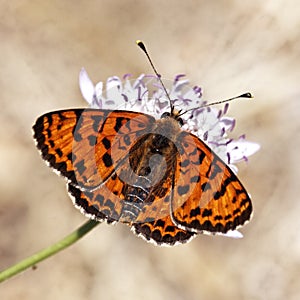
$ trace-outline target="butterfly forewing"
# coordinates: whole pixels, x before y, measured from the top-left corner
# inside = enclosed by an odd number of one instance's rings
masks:
[[[38,118],[33,128],[37,146],[42,151],[42,156],[50,165],[68,179],[75,185],[80,187],[90,189],[99,185],[110,177],[113,173],[116,167],[129,152],[130,148],[136,141],[138,137],[143,135],[145,130],[152,126],[155,120],[153,117],[143,114],[133,112],[121,111],[113,112],[115,111],[88,109],[76,109],[72,110],[65,110],[48,113]],[[112,151],[114,155],[112,158]]]
[[[184,131],[180,136],[181,143],[184,150],[181,156],[181,161],[177,163],[178,183],[174,190],[174,196],[172,199],[172,218],[175,224],[182,228],[193,232],[216,233],[225,233],[241,226],[250,218],[252,211],[252,206],[251,201],[246,191],[236,176],[226,164],[206,145],[197,137]],[[186,193],[182,196],[183,187],[180,191],[181,186],[187,186]],[[182,161],[186,161],[185,167],[182,166]],[[180,200],[181,197],[185,197],[185,201]],[[191,176],[185,176],[188,172]]]
[[[41,152],[43,158],[51,167],[60,172],[62,175],[75,182],[74,169],[72,159],[72,145],[74,137],[73,134],[74,129],[77,123],[76,110],[68,110],[66,111],[50,112],[39,117],[33,127],[34,137],[36,141],[37,147]]]

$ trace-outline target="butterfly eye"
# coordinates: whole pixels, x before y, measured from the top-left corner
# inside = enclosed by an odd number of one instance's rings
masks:
[[[177,121],[180,125],[181,126],[185,125],[184,124],[183,119],[182,118],[178,118]]]
[[[170,117],[171,115],[171,113],[169,112],[165,112],[161,115],[161,119],[162,118]]]

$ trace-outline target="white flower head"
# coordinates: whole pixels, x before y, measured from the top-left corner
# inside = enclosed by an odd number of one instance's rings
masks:
[[[227,102],[221,110],[210,106],[200,107],[206,104],[202,97],[202,89],[197,86],[190,88],[189,81],[185,79],[185,75],[181,74],[176,76],[173,81],[165,81],[170,99],[171,99],[175,108],[183,112],[189,110],[187,113],[182,115],[184,123],[182,128],[194,134],[207,143],[211,149],[236,171],[234,164],[242,160],[247,161],[249,156],[258,151],[260,147],[257,143],[246,141],[245,135],[240,136],[236,141],[228,137],[228,133],[233,131],[236,122],[234,118],[226,116],[229,105]],[[80,71],[79,80],[80,89],[84,99],[87,101],[90,107],[103,109],[136,111],[152,115],[158,120],[164,112],[169,112],[170,106],[168,98],[160,82],[156,76],[141,74],[137,79],[132,80],[130,74],[124,75],[122,79],[116,76],[107,78],[105,89],[103,82],[98,82],[95,86],[92,82],[84,68]],[[190,110],[193,106],[195,110]]]

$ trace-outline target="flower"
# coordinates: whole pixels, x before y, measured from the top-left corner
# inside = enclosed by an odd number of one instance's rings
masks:
[[[232,132],[236,123],[234,118],[226,116],[228,111],[229,103],[226,103],[222,109],[217,109],[211,106],[206,106],[207,103],[202,99],[202,89],[197,86],[190,88],[189,82],[182,73],[177,75],[173,81],[164,81],[169,97],[167,97],[166,93],[157,76],[141,74],[137,79],[131,80],[131,74],[124,75],[122,80],[118,76],[108,77],[104,90],[102,81],[94,85],[83,67],[79,76],[79,83],[81,92],[84,98],[88,103],[90,107],[95,108],[117,110],[127,110],[145,113],[153,116],[159,120],[164,112],[170,112],[170,107],[169,98],[174,106],[182,115],[183,124],[182,129],[193,133],[206,143],[221,159],[226,162],[236,174],[238,170],[235,163],[243,160],[247,161],[249,156],[257,152],[260,148],[259,144],[252,142],[246,141],[244,134],[237,139],[228,138],[228,133]],[[242,237],[241,233],[235,230],[225,234],[226,236],[238,238]]]

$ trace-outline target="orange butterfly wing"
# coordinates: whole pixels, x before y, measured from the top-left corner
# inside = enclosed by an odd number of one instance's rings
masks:
[[[177,161],[176,174],[177,181],[171,203],[171,212],[173,223],[185,230],[200,233],[225,233],[241,226],[250,219],[252,211],[252,206],[250,198],[245,189],[237,177],[233,172],[207,145],[194,135],[184,131],[178,136],[178,141],[180,156],[180,160]]]
[[[84,188],[90,189],[96,187],[109,178],[114,171],[114,166],[118,165],[123,158],[128,154],[129,150],[139,136],[144,135],[144,132],[149,130],[155,121],[153,117],[135,112],[123,111],[116,111],[92,109],[73,109],[47,113],[38,118],[33,128],[34,132],[34,137],[41,152],[43,159],[47,161],[49,165],[75,185]],[[112,153],[114,153],[113,158],[112,162]]]

